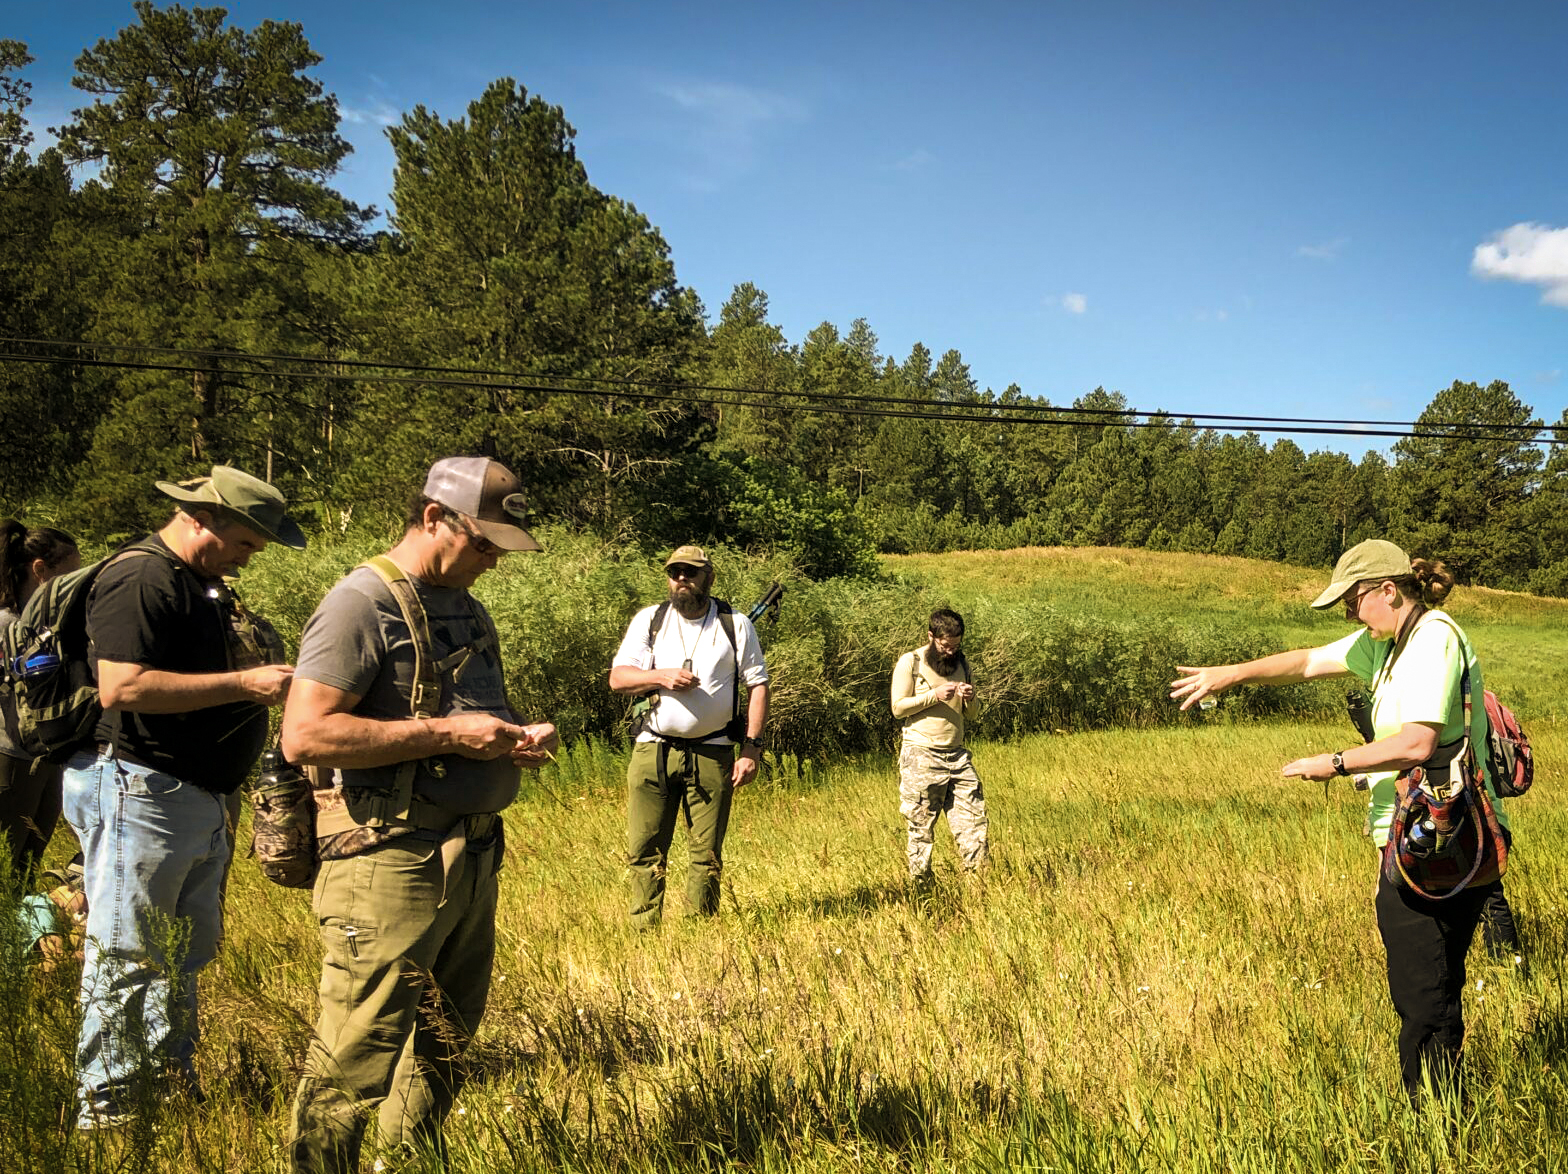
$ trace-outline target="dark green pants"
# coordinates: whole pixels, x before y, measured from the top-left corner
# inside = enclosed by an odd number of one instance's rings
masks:
[[[688,749],[660,742],[635,743],[628,769],[628,858],[632,889],[630,911],[633,922],[641,928],[657,925],[662,916],[668,860],[677,821],[685,823],[689,859],[686,888],[687,903],[693,913],[713,914],[718,912],[722,866],[722,848],[733,796],[731,777],[735,749],[728,745],[700,745]],[[659,756],[665,755],[664,781],[660,781]]]

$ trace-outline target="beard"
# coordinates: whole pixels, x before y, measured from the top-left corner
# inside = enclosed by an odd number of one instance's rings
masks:
[[[695,620],[704,616],[708,609],[710,597],[706,589],[684,586],[670,587],[669,602],[682,617],[689,620]]]
[[[962,660],[962,651],[959,650],[950,655],[944,654],[935,644],[927,646],[926,661],[935,672],[946,678],[952,679]]]

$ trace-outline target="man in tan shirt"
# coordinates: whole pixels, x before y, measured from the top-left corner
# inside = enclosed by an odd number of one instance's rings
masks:
[[[904,723],[900,761],[900,809],[908,824],[907,858],[911,878],[918,883],[930,882],[934,824],[944,811],[965,871],[973,873],[982,867],[987,857],[988,823],[982,786],[964,742],[965,720],[974,710],[974,691],[962,651],[963,617],[947,608],[932,612],[928,623],[930,643],[901,656],[894,669],[891,692],[892,714]]]

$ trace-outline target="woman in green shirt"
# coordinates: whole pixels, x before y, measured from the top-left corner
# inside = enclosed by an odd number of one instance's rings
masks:
[[[1459,691],[1467,668],[1471,698],[1471,745],[1484,748],[1487,734],[1481,670],[1465,634],[1438,608],[1455,582],[1442,563],[1410,558],[1396,544],[1371,539],[1347,550],[1337,563],[1330,583],[1311,606],[1322,610],[1342,603],[1346,619],[1359,625],[1358,631],[1326,646],[1290,651],[1237,665],[1177,668],[1186,675],[1172,683],[1172,695],[1185,710],[1204,698],[1241,684],[1285,684],[1320,678],[1354,676],[1372,689],[1374,740],[1336,752],[1298,759],[1283,766],[1283,775],[1317,781],[1352,774],[1369,776],[1371,798],[1366,831],[1380,851],[1386,843],[1396,801],[1395,780],[1402,771],[1429,761],[1440,746],[1448,747],[1464,737],[1464,703]],[[1390,993],[1401,1021],[1399,1052],[1402,1080],[1413,1103],[1423,1087],[1423,1068],[1434,1089],[1456,1091],[1463,1031],[1462,1004],[1466,955],[1487,900],[1501,885],[1476,886],[1442,901],[1429,901],[1387,881],[1380,871],[1375,903],[1380,933],[1385,946]],[[1486,782],[1507,832],[1490,778]],[[1484,773],[1486,755],[1477,753]]]

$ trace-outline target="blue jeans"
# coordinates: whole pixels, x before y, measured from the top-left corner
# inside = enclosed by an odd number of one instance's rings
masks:
[[[64,775],[64,812],[82,845],[89,907],[81,991],[82,1023],[77,1060],[83,1120],[130,1111],[140,1099],[162,1096],[151,1082],[167,1063],[195,1089],[193,1058],[198,1034],[196,973],[214,957],[221,932],[221,889],[230,855],[223,797],[150,768],[84,749],[70,759]]]

